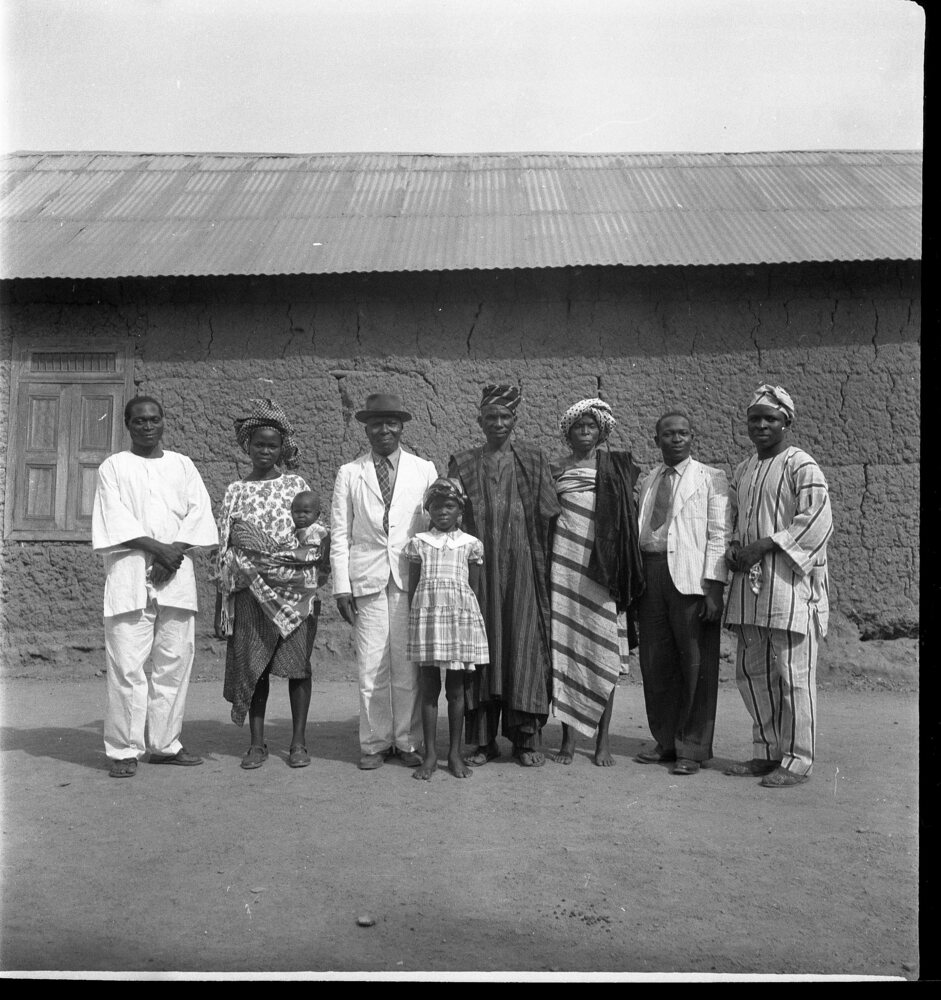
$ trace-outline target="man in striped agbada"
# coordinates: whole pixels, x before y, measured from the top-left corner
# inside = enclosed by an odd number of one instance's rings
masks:
[[[732,765],[724,773],[739,776],[762,776],[762,786],[776,788],[801,784],[810,777],[814,761],[816,717],[816,664],[819,641],[826,634],[828,619],[827,542],[833,530],[827,482],[813,457],[787,442],[794,416],[794,402],[782,387],[764,384],[755,391],[746,412],[748,432],[756,453],[738,465],[731,479],[731,498],[735,524],[726,560],[733,573],[724,622],[737,633],[736,680],[753,722],[753,758]]]

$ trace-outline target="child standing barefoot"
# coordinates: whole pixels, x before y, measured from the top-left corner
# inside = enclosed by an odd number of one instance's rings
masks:
[[[464,676],[475,669],[473,664],[489,662],[489,648],[483,621],[476,595],[484,547],[479,540],[463,532],[459,526],[466,498],[458,480],[439,477],[426,491],[423,504],[430,516],[432,529],[413,536],[404,550],[410,562],[410,608],[408,658],[420,664],[421,684],[421,705],[425,753],[423,762],[413,774],[416,779],[429,780],[437,767],[436,732],[442,668],[445,672],[445,684],[450,732],[448,768],[456,778],[472,777],[472,771],[464,764],[461,751],[464,720]]]

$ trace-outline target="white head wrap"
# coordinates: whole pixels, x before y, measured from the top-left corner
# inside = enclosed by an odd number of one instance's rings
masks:
[[[560,435],[563,443],[569,446],[569,431],[576,421],[588,412],[596,422],[600,430],[599,443],[606,441],[617,422],[609,405],[599,398],[588,398],[574,404],[565,411],[559,421]]]
[[[784,388],[763,383],[754,393],[747,409],[757,405],[769,406],[781,411],[792,421],[795,414],[793,399]]]

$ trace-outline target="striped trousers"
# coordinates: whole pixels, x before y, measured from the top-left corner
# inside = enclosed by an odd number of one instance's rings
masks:
[[[797,775],[810,775],[814,760],[816,717],[816,664],[819,642],[816,623],[812,622],[806,635],[779,629],[771,629],[749,625],[736,625],[738,637],[736,664],[736,680],[746,707],[753,720],[753,758],[780,762],[781,767]]]

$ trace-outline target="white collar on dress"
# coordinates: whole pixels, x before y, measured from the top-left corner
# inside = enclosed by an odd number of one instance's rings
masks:
[[[474,543],[474,537],[457,528],[445,534],[437,529],[433,528],[431,530],[417,533],[415,537],[420,539],[434,548],[439,549],[445,548],[454,549]]]

